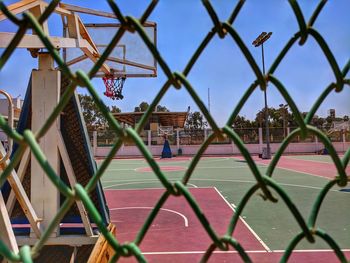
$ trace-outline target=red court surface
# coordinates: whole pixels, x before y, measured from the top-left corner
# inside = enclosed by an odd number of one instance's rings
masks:
[[[162,255],[164,252],[177,253],[181,252],[186,253],[196,251],[205,251],[212,242],[184,197],[175,197],[171,196],[164,205],[152,225],[142,242],[140,247],[143,253],[158,253],[161,255],[147,255],[148,260],[155,259],[153,262],[173,262],[178,255]],[[124,242],[133,240],[154,206],[164,192],[164,189],[146,189],[144,190],[106,190],[106,196],[110,212],[112,222],[117,226],[117,241]],[[233,210],[218,193],[215,188],[191,188],[190,191],[195,198],[211,225],[219,235],[223,235],[230,220],[233,214]],[[240,221],[237,226],[233,236],[239,240],[242,246],[254,250],[264,250],[264,248],[247,227]],[[195,254],[195,258],[199,259],[201,255]],[[162,260],[156,260],[157,256],[161,256]],[[188,262],[185,255],[184,262]],[[190,253],[188,256],[193,257]]]
[[[212,242],[184,197],[176,197],[170,196],[153,222],[140,246],[141,250],[148,262],[174,262],[178,263],[199,262],[205,251]],[[111,216],[111,221],[117,226],[117,240],[121,243],[133,241],[154,206],[164,192],[164,189],[145,189],[141,190],[106,190],[105,192]],[[190,188],[190,192],[195,198],[210,224],[217,234],[223,235],[233,214],[232,209],[215,188]],[[279,251],[269,253],[244,223],[240,220],[233,235],[240,243],[254,262],[278,262],[283,253]],[[331,251],[300,251],[294,253],[288,262],[338,262]],[[228,252],[216,251],[211,257],[209,262],[242,262],[237,252],[232,249]],[[135,258],[123,258],[118,262],[136,262]]]
[[[286,156],[282,156],[277,163],[277,167],[282,169],[291,170],[291,171],[304,173],[316,176],[332,179],[337,175],[337,171],[334,163],[330,163],[320,162],[308,160],[304,160],[289,158]],[[272,161],[270,160],[262,159],[257,156],[253,156],[253,160],[258,164],[268,165]],[[346,172],[350,174],[350,167],[347,167]],[[235,159],[243,160],[243,157],[235,157]]]

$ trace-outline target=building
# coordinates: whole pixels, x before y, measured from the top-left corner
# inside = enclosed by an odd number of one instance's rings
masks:
[[[174,129],[179,128],[183,128],[187,118],[188,112],[153,112],[147,123],[145,124],[144,129],[145,130],[158,131],[158,129],[165,126],[169,127],[170,126],[174,128]],[[126,113],[113,113],[114,117],[121,123],[123,123],[133,127],[140,121],[144,113],[145,112],[128,112]]]
[[[177,129],[183,129],[188,115],[189,111],[185,112],[153,112],[143,128],[144,131],[150,131],[152,138],[152,144],[162,144],[163,140],[162,136],[164,133],[171,134],[175,134]],[[128,112],[126,113],[113,113],[114,117],[124,126],[135,127],[136,125],[141,119],[144,113],[145,112]]]
[[[336,116],[336,114],[335,109],[329,109],[328,112],[328,117],[331,117],[333,120]]]

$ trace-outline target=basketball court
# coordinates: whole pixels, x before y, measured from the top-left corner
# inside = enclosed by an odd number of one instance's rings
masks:
[[[143,158],[126,160],[114,159],[111,164],[102,181],[112,221],[118,226],[116,236],[119,241],[124,242],[135,240],[148,216],[165,190]],[[245,161],[239,157],[203,157],[188,184],[190,191],[214,230],[220,236],[224,235],[235,210],[242,197],[255,182]],[[199,262],[212,241],[184,197],[171,197],[163,205],[141,243],[140,248],[149,262]],[[290,241],[301,230],[294,217],[281,199],[275,205],[268,201],[264,201],[256,193],[250,200],[235,228],[233,236],[243,247],[254,262],[279,262]],[[329,156],[303,155],[305,156],[283,156],[278,164],[273,177],[287,192],[300,211],[304,219],[307,220],[318,193],[330,179],[337,174]],[[347,257],[350,257],[350,225],[347,219],[350,214],[348,207],[349,193],[335,186],[328,194],[323,204],[316,224],[333,235]],[[318,237],[315,244],[311,244],[304,240],[296,248],[288,262],[336,262],[336,257],[332,249]],[[184,157],[174,158],[170,160],[161,159],[157,162],[168,178],[174,182],[181,179],[192,159]],[[227,252],[216,250],[209,262],[240,262],[238,252],[230,248]],[[254,158],[261,172],[265,171],[269,161]],[[135,262],[135,259],[123,259],[122,262]],[[320,164],[323,169],[318,169]]]

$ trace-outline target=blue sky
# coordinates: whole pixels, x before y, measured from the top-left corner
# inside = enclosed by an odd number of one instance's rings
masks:
[[[255,80],[255,76],[232,38],[228,36],[224,39],[214,38],[203,53],[187,77],[203,101],[207,104],[208,98],[208,89],[210,89],[210,111],[219,124],[223,125],[248,86]],[[158,49],[172,71],[182,71],[190,58],[213,25],[211,20],[200,0],[160,0],[149,20],[157,22],[157,37]],[[265,50],[265,64],[267,70],[289,39],[298,31],[297,21],[287,0],[247,0],[233,26],[239,34],[260,67],[261,67],[261,49],[253,47],[250,43],[263,31],[272,31],[273,35],[264,46]],[[335,78],[325,57],[314,39],[310,36],[304,46],[294,45],[276,71],[275,76],[282,82],[294,99],[301,112],[308,111],[320,94]],[[313,26],[323,35],[341,69],[350,58],[350,33],[348,16],[350,0],[329,0]],[[37,61],[30,56],[29,52],[24,49],[16,51],[0,72],[0,87],[9,91],[15,97],[19,95],[24,96],[31,70],[37,67]],[[105,104],[118,106],[123,112],[132,111],[142,100],[150,103],[166,80],[160,66],[157,78],[143,78],[127,79],[123,91],[124,97],[123,101],[115,101],[105,98]],[[317,114],[326,117],[328,109],[335,108],[338,116],[350,115],[350,87],[346,85],[342,93],[333,92],[322,105]],[[174,111],[185,111],[189,105],[192,110],[199,110],[185,89],[177,90],[172,88],[159,103]],[[240,114],[250,119],[255,118],[255,113],[264,106],[263,93],[259,88],[249,99]],[[139,17],[150,1],[136,0],[120,0],[116,1],[124,14]],[[212,3],[221,21],[225,21],[238,1],[217,0]],[[68,3],[101,10],[110,11],[109,5],[104,1],[90,1],[79,1],[67,0]],[[268,88],[268,105],[274,107],[285,102],[271,83]],[[304,0],[299,2],[307,22],[319,2]],[[104,87],[101,79],[94,79],[93,83],[102,96]],[[0,31],[13,31],[13,26],[7,22],[1,22]],[[52,24],[53,31],[60,30],[59,25]],[[96,22],[102,22],[104,19],[96,18]],[[3,1],[8,4],[16,1]]]

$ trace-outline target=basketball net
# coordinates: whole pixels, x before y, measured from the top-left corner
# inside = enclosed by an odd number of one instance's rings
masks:
[[[107,74],[102,78],[107,91],[104,92],[104,95],[114,100],[119,100],[123,99],[122,91],[124,83],[126,78],[124,77],[116,77],[112,74]]]

